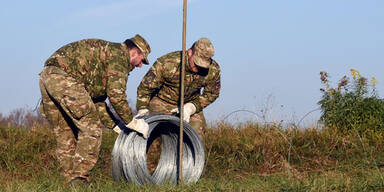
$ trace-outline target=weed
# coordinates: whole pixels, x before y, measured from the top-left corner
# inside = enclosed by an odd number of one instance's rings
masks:
[[[320,72],[322,82],[324,86],[321,90],[323,94],[322,98],[318,103],[322,109],[320,120],[323,123],[328,127],[334,128],[342,132],[358,131],[360,133],[365,133],[371,131],[382,134],[384,127],[384,100],[378,97],[375,86],[377,82],[375,78],[371,78],[371,83],[356,70],[351,69],[352,80],[345,75],[339,82],[337,88],[332,88],[329,83],[327,72]]]

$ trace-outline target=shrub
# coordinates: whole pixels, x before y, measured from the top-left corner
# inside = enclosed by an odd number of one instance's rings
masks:
[[[328,80],[328,74],[325,72],[320,72],[322,84],[326,87],[321,89],[323,95],[321,99],[318,103],[321,108],[321,113],[320,122],[327,126],[338,130],[344,132],[352,130],[356,130],[360,133],[363,133],[367,131],[382,132],[384,129],[384,100],[378,97],[375,87],[377,83],[376,79],[373,77],[369,83],[366,77],[361,76],[359,71],[351,69],[351,73],[352,79],[345,76],[340,80],[336,89],[331,87]]]

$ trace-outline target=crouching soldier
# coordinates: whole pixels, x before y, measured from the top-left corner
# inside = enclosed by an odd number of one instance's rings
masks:
[[[89,183],[89,173],[96,163],[100,149],[103,126],[119,131],[118,122],[111,113],[105,102],[107,98],[122,121],[130,127],[141,133],[146,137],[149,127],[138,126],[142,129],[136,129],[137,126],[143,124],[144,120],[132,120],[132,113],[126,98],[126,84],[129,73],[136,67],[141,67],[143,63],[148,64],[147,56],[151,51],[149,45],[139,34],[121,43],[115,43],[97,39],[87,39],[71,43],[60,48],[45,62],[45,66],[40,74],[40,88],[42,96],[41,111],[53,127],[57,145],[56,154],[61,167],[61,173],[70,183]]]
[[[189,123],[199,135],[202,140],[203,138],[206,126],[206,122],[203,113],[203,109],[213,102],[218,98],[220,91],[220,68],[216,61],[210,58],[214,56],[214,49],[212,43],[206,38],[201,38],[193,44],[191,48],[187,50],[186,58],[185,87],[185,94],[184,115],[183,119]],[[148,114],[150,112],[157,112],[171,114],[178,111],[178,107],[180,99],[180,72],[182,57],[182,51],[177,51],[165,55],[157,59],[157,60],[143,78],[137,90],[137,105],[138,115]]]

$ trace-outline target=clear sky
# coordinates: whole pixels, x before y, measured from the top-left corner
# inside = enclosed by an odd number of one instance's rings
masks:
[[[211,40],[215,48],[215,59],[222,68],[222,90],[219,99],[208,107],[205,112],[208,120],[214,120],[222,118],[233,111],[241,109],[250,110],[260,114],[262,109],[271,109],[268,113],[270,119],[289,121],[296,121],[312,110],[318,107],[317,102],[321,97],[319,71],[328,71],[334,86],[343,75],[348,75],[351,68],[357,69],[368,78],[375,77],[379,83],[377,87],[380,97],[384,95],[384,0],[323,0],[319,1],[303,0],[272,0],[268,1],[254,0],[189,0],[187,15],[187,47],[200,38],[205,36]],[[151,64],[159,57],[165,54],[182,48],[182,0],[118,0],[114,1],[84,0],[49,1],[45,0],[28,1],[14,0],[1,0],[0,5],[0,61],[1,65],[0,76],[0,112],[4,114],[18,108],[34,108],[40,97],[38,82],[38,74],[42,69],[45,61],[55,50],[70,42],[87,38],[99,38],[115,42],[121,42],[137,34],[141,34],[150,44],[152,51],[149,58]],[[134,104],[136,100],[136,88],[150,66],[145,66],[130,73],[127,86],[128,99]],[[306,118],[306,121],[315,121],[320,113],[316,112]],[[230,118],[254,117],[250,114],[243,112]]]

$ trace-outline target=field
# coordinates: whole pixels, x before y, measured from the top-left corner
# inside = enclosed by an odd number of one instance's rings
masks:
[[[117,134],[109,130],[104,130],[101,153],[98,163],[91,173],[92,183],[88,186],[72,186],[65,183],[58,173],[58,163],[55,158],[55,140],[52,131],[44,120],[39,117],[22,113],[18,114],[13,113],[8,117],[0,117],[0,191],[384,191],[384,155],[383,134],[369,133],[362,135],[357,132],[341,133],[331,128],[318,129],[310,127],[303,129],[292,127],[284,129],[277,125],[266,125],[253,122],[235,123],[217,122],[210,126],[204,139],[207,159],[206,166],[202,177],[197,184],[178,186],[138,186],[127,183],[117,184],[112,180],[110,170],[110,155]]]

